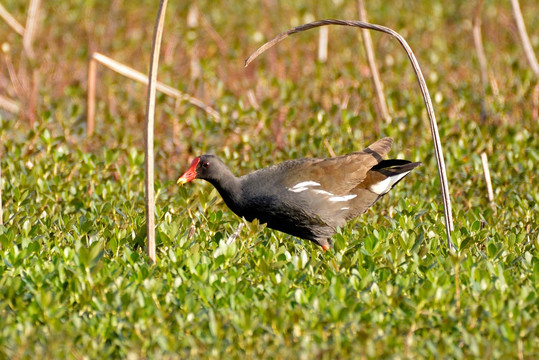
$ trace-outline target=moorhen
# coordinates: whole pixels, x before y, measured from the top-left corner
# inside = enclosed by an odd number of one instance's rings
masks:
[[[413,169],[422,163],[396,159],[388,160],[381,159],[389,152],[393,142],[392,138],[386,137],[376,142],[362,151],[326,159],[306,158],[286,161],[237,178],[220,159],[214,155],[204,155],[196,157],[192,162],[190,168],[177,180],[180,185],[196,179],[202,179],[211,183],[218,191],[227,205],[233,212],[249,221],[257,219],[271,228],[311,241],[320,246],[326,251],[331,245],[330,237],[348,221],[363,213]]]

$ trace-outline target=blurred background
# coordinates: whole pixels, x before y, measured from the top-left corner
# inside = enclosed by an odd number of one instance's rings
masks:
[[[200,99],[220,112],[223,118],[220,126],[211,126],[213,120],[190,105],[160,94],[156,125],[157,137],[166,158],[176,153],[188,154],[186,139],[194,141],[191,145],[199,150],[223,146],[230,141],[241,142],[243,135],[256,135],[258,142],[295,152],[287,136],[302,122],[313,121],[321,111],[337,121],[343,110],[351,117],[359,116],[355,128],[361,131],[353,139],[361,142],[365,128],[370,141],[376,137],[370,129],[381,130],[366,60],[358,29],[329,27],[328,59],[324,64],[317,59],[319,29],[297,35],[278,45],[247,68],[242,67],[244,60],[253,51],[276,34],[303,23],[324,18],[358,19],[356,1],[294,2],[265,0],[234,2],[214,1],[170,2],[167,11],[158,80]],[[0,64],[0,94],[16,101],[20,107],[20,117],[2,111],[3,116],[21,122],[18,126],[25,127],[29,121],[43,121],[43,116],[52,119],[51,130],[64,132],[71,141],[84,137],[88,67],[91,54],[96,51],[147,74],[157,3],[150,1],[114,1],[109,2],[91,1],[42,1],[35,24],[34,59],[24,53],[22,37],[4,22],[0,22],[0,40],[3,49]],[[481,121],[482,87],[472,37],[472,21],[477,3],[468,1],[403,1],[366,4],[369,21],[395,29],[405,37],[414,51],[424,71],[441,122]],[[521,48],[509,2],[486,1],[481,15],[483,40],[491,79],[487,95],[489,123],[521,123],[524,127],[533,110],[532,87],[536,82]],[[89,146],[99,146],[120,138],[134,144],[142,141],[146,88],[98,64],[97,87],[96,135]],[[424,126],[416,111],[423,107],[416,81],[405,54],[396,41],[385,35],[372,32],[375,51],[391,114],[402,131],[417,133],[415,126]],[[521,4],[533,45],[538,43],[539,5],[532,0]],[[3,1],[2,5],[24,26],[29,1]],[[203,131],[193,133],[193,122],[205,120],[207,124]],[[314,128],[310,138],[315,142],[318,137]]]

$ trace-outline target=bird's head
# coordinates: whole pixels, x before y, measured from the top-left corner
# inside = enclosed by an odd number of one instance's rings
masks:
[[[192,162],[188,170],[178,179],[177,184],[182,185],[195,179],[213,180],[213,179],[218,173],[218,169],[223,166],[222,162],[214,155],[207,155],[209,154],[196,157]]]

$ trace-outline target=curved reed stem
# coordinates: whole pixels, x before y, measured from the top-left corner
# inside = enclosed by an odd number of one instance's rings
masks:
[[[438,175],[440,180],[441,186],[442,199],[444,207],[444,214],[448,248],[454,248],[451,238],[451,234],[453,227],[452,211],[444,159],[435,115],[432,103],[428,89],[417,60],[414,54],[404,38],[394,30],[383,26],[359,21],[329,19],[316,21],[295,27],[278,35],[273,39],[263,45],[248,57],[245,62],[246,67],[261,54],[289,36],[304,31],[322,26],[331,25],[336,25],[354,27],[382,32],[390,35],[397,39],[406,52],[416,75],[420,86],[430,122],[430,127],[433,139],[436,160],[438,167]]]

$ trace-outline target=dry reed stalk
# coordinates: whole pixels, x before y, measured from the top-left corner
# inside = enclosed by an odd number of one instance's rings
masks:
[[[493,189],[492,186],[489,168],[488,164],[488,160],[487,156],[485,152],[482,152],[480,156],[481,158],[482,166],[486,185],[488,198],[489,202],[493,203],[494,199]]]
[[[168,0],[161,0],[160,3],[154,31],[154,36],[152,46],[152,50],[148,80],[147,108],[146,115],[145,142],[145,170],[146,216],[147,242],[147,254],[153,264],[156,262],[155,225],[155,200],[154,177],[154,125],[157,84],[157,75],[161,43],[167,4]]]
[[[95,88],[97,72],[94,67],[96,62],[101,64],[123,76],[148,86],[148,77],[142,73],[136,70],[98,52],[94,52],[89,64],[88,79],[88,93],[87,126],[89,130],[90,124],[95,123]],[[217,120],[220,120],[220,116],[217,111],[200,100],[161,82],[157,82],[156,89],[165,94],[176,99],[186,101],[204,111]],[[93,127],[91,132],[86,130],[89,137],[95,128]],[[94,88],[90,89],[91,84]]]
[[[472,30],[474,43],[476,49],[478,61],[480,68],[480,75],[482,84],[484,89],[487,87],[488,82],[487,65],[487,61],[484,49],[482,40],[481,25],[481,13],[484,1],[485,0],[478,0],[475,10],[474,16],[472,22],[473,26]]]
[[[528,61],[535,75],[539,78],[539,65],[532,46],[529,38],[527,32],[521,11],[518,0],[511,0],[512,9],[514,18],[517,25],[519,36],[524,50]]]
[[[319,31],[319,35],[318,56],[318,60],[323,63],[327,62],[328,54],[328,39],[329,35],[328,28],[326,27],[320,27]]]
[[[27,18],[26,25],[23,37],[23,45],[26,52],[29,58],[33,60],[35,56],[33,49],[33,43],[36,29],[38,25],[39,14],[40,4],[41,0],[31,0],[29,6]]]
[[[243,222],[239,224],[237,228],[232,235],[228,237],[226,241],[226,245],[231,245],[236,239],[239,235],[245,224]]]
[[[41,78],[39,69],[35,66],[32,70],[32,79],[30,91],[30,95],[28,100],[29,116],[30,124],[33,125],[37,119],[38,115],[37,116],[37,111],[39,99],[40,80]]]
[[[1,95],[0,96],[0,107],[14,114],[18,114],[20,110],[18,103],[8,98]]]
[[[0,17],[17,33],[22,36],[24,36],[25,30],[25,29],[9,12],[5,9],[1,3],[0,4]]]
[[[478,0],[475,10],[474,16],[472,22],[473,25],[472,30],[474,45],[476,50],[478,63],[480,68],[480,75],[482,87],[481,110],[481,120],[484,121],[486,120],[486,108],[485,104],[486,100],[486,90],[488,85],[487,61],[484,49],[482,40],[481,25],[481,11],[483,6],[484,0]]]
[[[27,77],[31,79],[26,84],[27,91],[25,107],[26,109],[26,115],[31,126],[37,121],[37,112],[40,76],[38,67],[35,64],[36,57],[33,47],[36,30],[39,24],[41,0],[31,0],[28,8],[28,12],[23,40],[23,46],[27,57],[29,61],[28,67],[23,71],[27,71]]]
[[[382,26],[359,21],[328,19],[313,22],[289,29],[289,30],[278,35],[273,39],[263,45],[248,57],[245,62],[246,67],[256,58],[265,51],[286,38],[291,35],[317,27],[329,25],[335,25],[356,27],[378,31],[388,34],[396,38],[405,50],[417,77],[430,121],[430,126],[440,182],[444,212],[448,248],[455,249],[451,239],[451,233],[453,230],[453,224],[451,204],[445,166],[445,163],[434,110],[427,86],[416,58],[413,52],[403,37],[392,29]]]
[[[190,52],[191,53],[190,62],[190,72],[191,80],[194,81],[201,79],[202,75],[202,67],[200,61],[199,54],[199,50],[195,41]],[[200,12],[196,4],[192,4],[189,9],[187,17],[187,26],[191,31],[195,31],[199,26],[199,18]]]
[[[95,111],[96,103],[95,99],[96,93],[96,87],[97,65],[97,60],[94,58],[95,52],[89,62],[88,74],[87,107],[87,135],[88,137],[93,135],[95,128]]]
[[[376,63],[376,58],[373,49],[371,33],[366,29],[362,29],[361,32],[366,53],[370,69],[373,84],[378,101],[377,109],[379,112],[379,116],[384,119],[387,123],[391,122],[391,117],[387,106],[387,102],[384,93],[383,86]],[[367,15],[363,0],[357,0],[358,7],[359,19],[363,22],[367,22]]]

